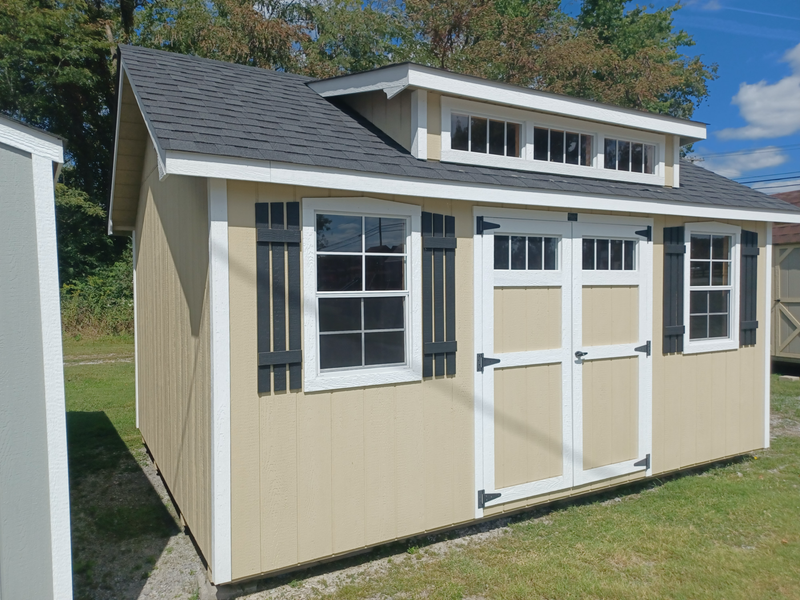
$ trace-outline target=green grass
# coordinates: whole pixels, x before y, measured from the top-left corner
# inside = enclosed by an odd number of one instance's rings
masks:
[[[703,471],[639,485],[517,517],[504,535],[434,557],[418,540],[408,547],[406,560],[392,560],[385,575],[355,578],[329,596],[340,600],[382,597],[442,599],[677,599],[764,600],[800,597],[800,382],[780,382],[773,376],[773,407],[781,434],[767,452]],[[96,556],[86,549],[95,538],[108,541],[112,549],[121,539],[170,534],[175,526],[166,520],[158,498],[148,497],[137,503],[102,503],[103,494],[81,492],[81,478],[92,478],[93,485],[138,467],[130,452],[141,452],[141,442],[134,423],[133,363],[105,363],[66,367],[71,468],[79,521],[76,578],[90,589]],[[112,339],[67,342],[64,347],[68,363],[75,356],[133,353],[130,341]],[[302,586],[303,577],[295,575],[290,586]]]

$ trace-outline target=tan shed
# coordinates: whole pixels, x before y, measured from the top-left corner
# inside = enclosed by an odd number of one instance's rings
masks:
[[[770,222],[800,222],[800,210],[678,159],[681,145],[706,138],[705,125],[506,85],[406,63],[326,81],[126,46],[121,51],[118,125],[109,232],[135,238],[137,424],[206,562],[212,582],[223,584],[297,568],[390,542],[752,451],[769,445]]]
[[[800,362],[800,308],[800,225],[794,224],[773,225],[772,235],[774,247],[773,263],[772,318],[773,327],[772,336],[772,354],[774,360],[786,362]],[[796,206],[800,206],[800,191],[777,193],[773,196]]]

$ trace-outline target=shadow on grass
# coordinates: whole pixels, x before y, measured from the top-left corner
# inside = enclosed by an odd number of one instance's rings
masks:
[[[138,598],[146,580],[147,573],[167,545],[169,538],[179,532],[179,527],[164,505],[134,456],[120,437],[105,412],[67,412],[67,425],[70,478],[70,494],[73,530],[73,565],[75,598],[109,598],[113,586],[115,599]]]

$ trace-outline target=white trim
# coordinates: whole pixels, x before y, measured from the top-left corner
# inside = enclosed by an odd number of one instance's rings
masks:
[[[765,316],[763,325],[764,337],[765,370],[764,443],[764,448],[770,448],[771,391],[771,337],[772,333],[771,326],[772,300],[772,240],[773,234],[772,223],[766,222],[765,263]]]
[[[442,97],[441,102],[441,161],[445,162],[549,173],[579,177],[631,182],[664,187],[664,158],[666,139],[664,135],[575,119],[536,114],[512,108],[475,102],[459,98]],[[517,123],[521,125],[521,157],[504,156],[460,150],[452,150],[451,145],[451,120],[453,112],[484,118]],[[567,131],[592,136],[593,140],[592,164],[585,166],[538,160],[533,159],[533,131],[535,127]],[[604,168],[604,141],[607,137],[652,145],[658,150],[654,174],[638,173]]]
[[[484,461],[483,420],[484,409],[483,386],[483,375],[474,368],[473,373],[473,388],[474,399],[473,404],[474,438],[474,482],[475,518],[480,519],[485,515],[482,508],[478,507],[477,496],[480,490],[484,489],[484,473],[483,469]],[[477,355],[484,346],[483,317],[483,281],[490,276],[484,273],[483,264],[486,259],[483,247],[482,235],[474,228],[473,239],[473,336],[474,347],[473,352]],[[481,211],[478,207],[473,207],[473,221]]]
[[[49,134],[27,126],[14,120],[0,116],[0,143],[13,147],[56,163],[63,164],[64,160],[63,151],[63,144],[61,140]],[[48,170],[48,176],[52,183],[53,173],[52,164]]]
[[[787,222],[800,224],[800,213],[792,212],[768,211],[761,209],[708,206],[699,206],[694,204],[636,200],[629,198],[589,194],[580,194],[456,182],[417,180],[399,176],[383,175],[338,169],[208,155],[184,152],[168,151],[166,160],[167,174],[223,178],[237,180],[324,188],[385,195],[387,189],[398,195],[526,206],[552,207],[580,211],[597,210],[599,203],[607,211],[679,216],[695,218]]]
[[[477,100],[584,119],[615,124],[627,127],[677,135],[698,141],[706,138],[706,124],[612,106],[590,101],[528,89],[517,86],[449,72],[419,65],[406,63],[362,73],[309,83],[309,87],[324,97],[331,97],[384,89],[389,87],[408,86]]]
[[[140,428],[139,380],[139,354],[138,331],[138,311],[137,288],[137,278],[136,274],[137,264],[137,230],[133,228],[131,237],[132,241],[132,264],[134,324],[134,365],[135,373],[134,377],[135,387],[135,411],[136,429]]]
[[[114,149],[112,167],[112,177],[110,190],[110,197],[107,224],[107,231],[108,235],[114,235],[113,218],[114,194],[116,179],[116,173],[117,167],[121,117],[123,90],[125,75],[124,70],[120,68],[120,80],[119,89],[117,93],[117,106],[114,141]],[[137,416],[137,428],[138,426],[138,414]]]
[[[740,281],[739,276],[741,227],[723,223],[707,222],[685,223],[685,241],[684,280],[684,312],[687,328],[684,337],[684,354],[691,354],[732,350],[737,350],[739,346],[739,326]],[[730,299],[729,328],[730,334],[728,338],[704,340],[691,340],[689,328],[690,318],[690,300],[691,234],[716,234],[732,236],[730,272]],[[729,287],[725,286],[721,290]]]
[[[674,136],[673,147],[673,188],[680,188],[680,153],[681,145],[679,136]]]
[[[70,521],[65,402],[56,231],[54,192],[52,177],[52,159],[33,153],[32,160],[35,219],[39,277],[39,299],[41,315],[43,371],[45,396],[45,410],[48,464],[51,549],[53,588],[53,599],[72,599],[72,577]]]
[[[211,371],[212,501],[212,532],[211,570],[215,585],[232,581],[231,463],[231,418],[230,325],[228,244],[227,181],[220,179],[208,179],[210,322]]]
[[[422,377],[422,348],[421,331],[422,327],[421,230],[421,208],[415,205],[363,197],[303,198],[302,244],[303,266],[303,358],[304,392],[310,392],[420,381]],[[318,358],[316,248],[315,214],[319,211],[338,213],[344,212],[359,215],[386,215],[407,218],[410,222],[407,262],[408,290],[408,321],[406,329],[407,364],[397,367],[381,367],[346,370],[335,372],[320,372]]]
[[[428,155],[427,142],[427,93],[425,90],[414,90],[411,95],[411,154],[416,158],[422,160],[427,160]]]

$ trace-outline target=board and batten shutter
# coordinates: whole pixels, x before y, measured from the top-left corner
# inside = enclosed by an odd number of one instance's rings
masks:
[[[457,245],[455,234],[455,220],[453,216],[423,212],[421,216],[423,253],[422,257],[423,377],[455,375],[456,371],[455,308],[455,252]]]
[[[289,387],[293,390],[301,389],[301,298],[300,275],[300,219],[299,202],[255,203],[257,254],[257,336],[258,393],[270,393],[272,378],[275,391],[285,391],[287,387],[287,369],[289,376]],[[288,333],[287,328],[287,310],[288,314]]]
[[[756,336],[758,324],[757,317],[757,268],[759,251],[758,244],[758,232],[741,231],[741,278],[740,301],[740,346],[756,345]]]
[[[685,329],[684,312],[684,271],[685,249],[685,230],[683,226],[676,227],[664,227],[664,234],[663,313],[663,354],[682,353]]]

